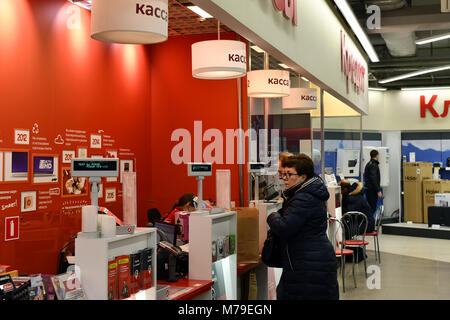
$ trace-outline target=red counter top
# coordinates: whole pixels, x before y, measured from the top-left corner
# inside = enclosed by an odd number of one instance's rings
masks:
[[[176,282],[157,281],[157,285],[161,285],[168,286],[172,288],[177,288],[181,287],[188,288],[189,291],[184,292],[178,295],[170,300],[192,300],[198,296],[210,290],[214,283],[212,280],[198,280],[180,279]],[[172,295],[171,291],[169,288],[169,294]]]

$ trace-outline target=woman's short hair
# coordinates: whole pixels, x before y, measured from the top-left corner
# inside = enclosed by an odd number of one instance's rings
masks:
[[[285,160],[291,156],[295,155],[289,152],[283,152],[279,154],[279,161],[283,162],[281,161]]]
[[[281,162],[282,167],[295,168],[296,171],[298,175],[301,175],[305,174],[309,180],[311,178],[315,175],[314,168],[314,164],[311,158],[305,154],[302,154],[304,153],[296,155],[290,156],[286,159],[282,160],[282,164]]]

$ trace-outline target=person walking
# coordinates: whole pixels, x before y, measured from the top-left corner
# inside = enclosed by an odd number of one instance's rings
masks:
[[[373,150],[370,152],[371,160],[366,164],[364,172],[364,181],[366,192],[365,192],[367,200],[372,209],[372,215],[376,211],[378,198],[382,198],[383,196],[381,191],[380,182],[379,158],[379,154],[377,150]]]
[[[281,165],[283,169],[280,174],[285,184],[286,189],[283,193],[284,200],[282,209],[269,215],[267,221],[271,231],[277,236],[280,242],[281,260],[283,272],[277,290],[277,300],[339,300],[339,288],[337,278],[337,263],[334,249],[326,234],[328,221],[326,200],[330,197],[328,191],[321,178],[315,175],[313,161],[306,154],[299,154],[283,159]]]

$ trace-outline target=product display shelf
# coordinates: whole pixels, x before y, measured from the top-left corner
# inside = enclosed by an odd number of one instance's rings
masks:
[[[255,265],[252,271],[256,273],[257,284],[258,288],[258,300],[272,300],[276,298],[276,285],[277,287],[283,269],[277,268],[272,268],[268,267],[263,263]],[[282,201],[280,200],[275,202],[251,201],[250,206],[258,208],[259,214],[259,248],[261,253],[264,245],[264,241],[266,240],[268,227],[267,222],[267,218],[271,213],[276,212],[282,207]]]
[[[215,281],[213,290],[217,296],[229,300],[237,300],[237,294],[236,290],[237,274],[237,214],[234,210],[220,214],[206,215],[191,215],[189,219],[189,280],[211,280]],[[223,236],[235,235],[235,253],[214,262],[212,260],[212,242]],[[213,278],[213,268],[215,273]]]
[[[91,239],[78,237],[75,241],[75,263],[80,269],[81,283],[86,295],[89,300],[107,300],[108,266],[108,262],[118,256],[134,253],[146,248],[153,248],[152,268],[153,272],[152,287],[146,290],[142,290],[130,298],[140,300],[152,300],[156,299],[156,281],[157,277],[156,254],[156,228],[136,228],[135,233],[130,235],[118,235],[108,238],[97,238]]]

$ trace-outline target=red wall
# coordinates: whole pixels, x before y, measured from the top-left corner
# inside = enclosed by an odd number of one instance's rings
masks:
[[[62,150],[75,150],[79,147],[86,147],[89,155],[106,155],[106,150],[117,150],[120,159],[133,159],[137,173],[138,225],[142,226],[147,223],[147,209],[157,207],[164,215],[178,197],[185,192],[196,192],[196,180],[186,176],[186,165],[173,165],[170,157],[172,148],[178,143],[170,141],[172,130],[184,127],[193,133],[193,121],[203,120],[203,132],[210,128],[217,128],[225,134],[225,129],[236,129],[238,121],[236,80],[211,81],[194,79],[191,75],[190,45],[211,36],[178,37],[161,44],[150,46],[126,46],[101,43],[90,38],[90,13],[83,9],[75,9],[67,0],[1,0],[0,5],[0,117],[0,150],[27,149],[30,154],[50,154],[59,156],[60,167]],[[33,212],[23,212],[17,207],[0,211],[0,264],[7,264],[21,273],[55,273],[59,249],[81,230],[81,205],[89,201],[89,196],[67,198],[52,196],[47,209],[39,209]],[[89,142],[55,145],[54,140],[59,133],[65,138],[66,129],[85,131],[87,136],[101,132],[103,139],[110,138],[112,145],[99,150],[90,148]],[[20,192],[27,191],[46,192],[51,188],[61,187],[61,174],[57,184],[38,185],[31,182],[31,175],[28,183],[0,183],[0,191],[17,191],[8,199],[0,201],[0,207],[17,200],[20,206]],[[36,122],[40,131],[30,137],[46,138],[50,150],[40,151],[33,149],[34,145],[22,146],[14,144],[14,128],[31,130]],[[5,242],[5,217],[20,216],[20,239]],[[101,198],[100,202],[122,218],[121,183],[104,181],[104,187],[115,187],[118,193],[118,201],[108,204]],[[215,169],[232,169],[232,199],[238,204],[238,165],[214,165]],[[215,178],[211,177],[204,181],[204,198],[215,200]],[[247,112],[246,99],[243,99],[243,121],[246,126]],[[78,11],[81,19],[78,28],[71,29],[77,16]],[[72,205],[79,207],[73,210],[63,208]],[[245,179],[244,196],[248,193]]]
[[[27,149],[32,154],[54,154],[59,156],[60,167],[62,150],[75,150],[79,147],[88,147],[88,155],[105,155],[105,150],[129,149],[135,155],[118,155],[123,159],[133,158],[138,169],[138,186],[139,212],[145,211],[147,207],[143,199],[148,199],[151,191],[150,172],[151,147],[149,139],[151,118],[150,94],[151,80],[147,53],[142,46],[121,46],[101,43],[90,38],[90,13],[83,9],[79,10],[81,20],[78,29],[68,29],[67,24],[75,14],[67,8],[74,7],[66,0],[2,0],[0,4],[0,119],[0,148],[4,150]],[[60,196],[52,196],[48,208],[31,212],[22,212],[18,207],[0,211],[0,264],[7,264],[23,273],[34,272],[55,273],[58,253],[62,246],[81,230],[81,209],[65,210],[62,206],[73,207],[89,201],[89,196],[64,198]],[[90,149],[90,140],[86,143],[66,143],[62,145],[55,144],[54,139],[60,134],[66,139],[66,129],[86,131],[88,137],[102,130],[103,139],[110,135],[113,146],[100,149]],[[20,192],[27,191],[46,192],[50,188],[61,187],[61,173],[57,184],[38,185],[33,183],[10,183],[0,182],[0,191],[18,191],[10,199],[0,200],[0,206],[17,200],[20,207]],[[48,141],[50,150],[35,150],[33,145],[22,146],[14,144],[13,133],[14,128],[31,130],[36,122],[39,127],[39,134],[31,134],[31,138],[43,138]],[[4,242],[4,219],[8,216],[20,216],[19,240]],[[118,193],[118,200],[106,206],[121,217],[122,205],[120,198],[121,184],[104,182],[104,187],[115,187]],[[99,200],[99,204],[105,204],[103,200]]]
[[[222,132],[224,138],[223,161],[226,162],[225,151],[225,140],[226,129],[236,130],[238,126],[238,97],[237,80],[205,80],[193,78],[191,66],[191,45],[197,41],[217,39],[217,35],[204,36],[172,37],[167,42],[151,47],[150,63],[152,70],[152,111],[151,140],[153,155],[151,160],[152,170],[152,184],[154,188],[152,194],[152,206],[158,208],[163,215],[168,212],[179,197],[186,192],[197,193],[197,182],[195,177],[187,177],[187,165],[174,165],[171,158],[172,149],[178,142],[171,142],[171,136],[173,131],[180,128],[186,128],[191,134],[192,145],[194,141],[194,121],[202,121],[203,134],[206,130],[217,128]],[[206,177],[203,183],[203,199],[215,200],[216,196],[215,185],[215,169],[230,169],[232,187],[231,200],[239,204],[239,187],[237,157],[237,147],[235,143],[235,164],[231,165],[221,164],[213,164],[213,177]],[[247,98],[243,101],[243,123],[247,127]],[[236,35],[222,35],[221,38],[236,39]],[[245,188],[243,195],[247,195],[247,179],[244,178]],[[203,145],[203,150],[212,142],[206,141]],[[191,158],[194,162],[194,146],[191,150]],[[246,98],[246,90],[241,95]],[[248,177],[244,171],[244,177]]]

